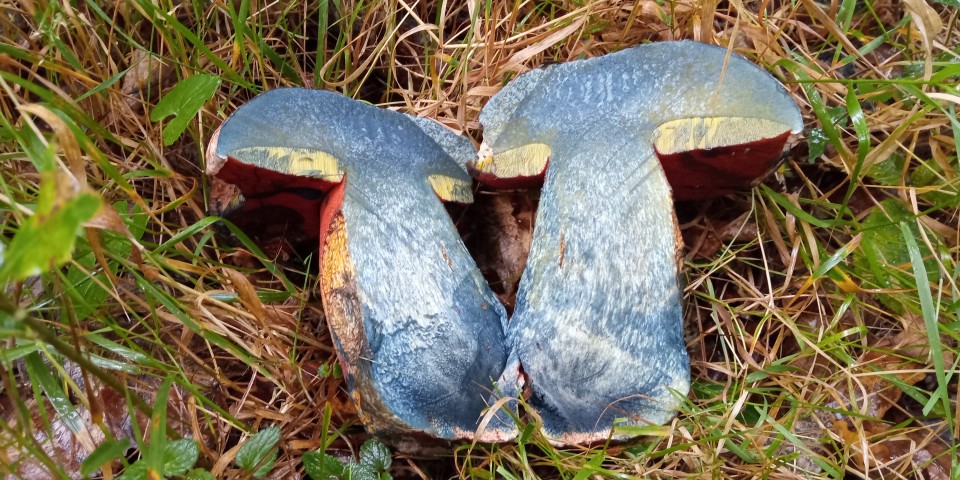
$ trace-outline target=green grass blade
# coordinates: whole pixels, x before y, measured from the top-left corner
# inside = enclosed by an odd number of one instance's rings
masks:
[[[905,222],[900,224],[904,242],[909,253],[916,283],[918,295],[927,335],[930,349],[930,355],[933,363],[938,385],[937,389],[923,409],[925,415],[930,413],[938,399],[941,403],[946,417],[952,424],[952,418],[948,388],[948,379],[945,371],[943,347],[939,329],[937,308],[934,304],[926,269],[919,247],[909,226]]]

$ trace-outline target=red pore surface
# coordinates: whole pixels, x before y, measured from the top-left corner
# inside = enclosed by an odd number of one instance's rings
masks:
[[[769,173],[777,164],[782,155],[785,144],[791,133],[787,131],[775,137],[731,146],[686,151],[672,154],[657,153],[676,200],[701,200],[719,196],[750,187],[757,180]]]
[[[246,197],[238,210],[228,210],[228,216],[236,225],[256,239],[271,239],[284,238],[291,241],[291,235],[300,239],[316,239],[320,229],[321,206],[325,198],[324,194],[305,196],[299,191],[282,191],[275,193]]]
[[[295,216],[299,215],[302,223],[298,225],[290,225],[302,229],[304,234],[309,238],[320,236],[321,243],[326,230],[322,219],[327,218],[326,228],[329,228],[329,219],[336,211],[326,214],[325,206],[332,203],[328,200],[338,192],[342,199],[342,182],[332,182],[310,177],[287,174],[264,168],[229,157],[216,174],[218,179],[237,186],[245,198],[241,211],[242,216],[261,215],[269,215],[270,218],[244,220],[244,224],[271,226],[268,228],[289,228],[279,224],[284,224],[290,221],[296,221]],[[341,204],[338,198],[334,206],[338,211]]]

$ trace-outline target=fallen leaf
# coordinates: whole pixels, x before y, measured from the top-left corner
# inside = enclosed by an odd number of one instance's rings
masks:
[[[684,243],[687,247],[686,258],[714,258],[723,245],[734,242],[743,243],[758,239],[758,231],[756,223],[752,221],[749,211],[732,220],[726,221],[702,217],[698,221],[684,226],[681,231]]]
[[[142,111],[144,105],[150,102],[164,89],[175,80],[175,70],[149,51],[137,49],[132,52],[127,71],[123,78],[121,91],[125,96],[125,101],[130,108],[136,111]]]

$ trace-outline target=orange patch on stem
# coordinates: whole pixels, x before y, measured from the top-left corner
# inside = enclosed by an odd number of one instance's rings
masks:
[[[339,359],[345,378],[351,380],[355,372],[365,341],[363,322],[362,306],[359,302],[355,271],[348,250],[346,230],[343,215],[338,212],[327,220],[327,230],[321,233],[320,265],[320,292],[327,321],[338,347]]]

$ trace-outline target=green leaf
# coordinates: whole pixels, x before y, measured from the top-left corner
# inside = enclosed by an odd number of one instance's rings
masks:
[[[600,468],[605,457],[603,449],[598,449],[596,453],[582,466],[572,480],[585,480],[593,474]]]
[[[147,223],[149,220],[149,216],[138,204],[125,201],[113,202],[113,207],[122,219],[133,237],[138,240],[142,238],[145,232]]]
[[[344,465],[340,460],[321,451],[305,453],[302,458],[303,464],[306,472],[312,480],[324,480],[339,479],[344,473]]]
[[[95,311],[103,307],[111,292],[110,276],[102,270],[94,253],[87,242],[81,240],[76,247],[73,257],[75,262],[66,271],[63,287],[71,298],[76,321],[82,321]],[[128,238],[112,231],[102,230],[102,249],[107,255],[108,265],[113,274],[117,274],[120,267],[114,258],[128,259],[133,247]]]
[[[40,204],[44,199],[38,200],[38,208],[36,213],[25,220],[7,247],[0,270],[0,284],[13,280],[20,280],[58,266],[69,260],[78,234],[83,224],[92,217],[100,206],[100,197],[91,193],[82,193],[59,208],[52,209],[52,213],[47,214],[40,211]]]
[[[691,385],[691,389],[696,397],[694,398],[703,399],[707,399],[719,396],[725,391],[723,385],[711,381],[701,380],[694,380]]]
[[[770,198],[784,209],[799,219],[817,227],[824,228],[829,228],[835,226],[837,222],[819,219],[808,213],[792,203],[788,198],[774,191],[762,183],[760,187],[764,194]]]
[[[0,362],[11,362],[22,358],[28,354],[38,350],[38,346],[36,342],[32,342],[20,340],[18,345],[14,347],[0,349]],[[15,336],[13,335],[23,336],[26,332],[23,323],[19,321],[17,317],[6,312],[0,312],[0,336]]]
[[[327,364],[323,364],[318,367],[318,376],[325,378],[342,378],[342,370],[339,363],[335,363],[331,365]]]
[[[76,98],[74,102],[78,103],[91,96],[106,91],[111,86],[123,78],[133,67],[130,67],[117,73],[110,78],[83,94]]]
[[[145,462],[137,462],[127,467],[122,474],[116,477],[116,480],[147,480],[147,468]]]
[[[73,258],[75,263],[66,270],[63,288],[71,298],[74,316],[77,322],[81,322],[94,312],[103,307],[111,293],[110,275],[101,268],[93,251],[87,242],[82,241],[76,246]],[[114,275],[118,274],[120,266],[114,259],[125,259],[129,257],[133,247],[129,238],[116,232],[104,229],[101,233],[102,239],[101,246],[107,258],[109,268]],[[144,235],[147,216],[138,205],[123,201],[113,203],[112,207],[118,214],[134,238],[139,239]]]
[[[34,352],[25,356],[25,365],[30,379],[33,385],[37,399],[41,399],[37,387],[42,388],[44,395],[62,422],[76,435],[84,429],[84,421],[62,387],[62,381],[54,375],[51,366],[45,363],[38,352]]]
[[[832,107],[825,107],[824,111],[826,116],[829,120],[831,124],[835,126],[842,123],[845,123],[848,115],[847,109],[841,106],[836,106]]]
[[[811,162],[815,161],[825,153],[826,146],[829,142],[829,139],[822,128],[817,127],[810,129],[808,136],[809,157]]]
[[[518,480],[516,476],[510,473],[503,465],[498,465],[496,471],[499,476],[508,480]]]
[[[360,464],[368,465],[378,471],[385,471],[392,465],[392,458],[390,450],[384,443],[374,438],[372,438],[363,443],[360,449]]]
[[[947,179],[953,175],[944,175],[942,166],[937,162],[932,160],[925,160],[912,169],[909,179],[910,184],[917,187],[927,187],[919,189],[922,198],[932,203],[945,206],[951,205],[955,206],[958,202],[958,193],[960,193],[960,184],[954,180]],[[956,158],[948,159],[950,170],[954,170],[958,167]]]
[[[240,467],[248,471],[253,472],[253,477],[257,478],[261,478],[271,471],[277,458],[277,451],[275,447],[280,438],[280,427],[274,426],[263,430],[254,435],[243,444],[237,453],[236,464]]]
[[[185,480],[216,480],[214,476],[208,471],[200,468],[196,468],[189,472],[184,476]]]
[[[76,264],[70,266],[67,270],[63,284],[63,288],[70,297],[72,302],[73,312],[77,322],[82,322],[94,312],[105,304],[110,294],[109,287],[109,277],[103,272],[99,270],[94,253],[81,241],[81,246],[77,248],[75,259]]]
[[[930,350],[930,356],[933,362],[938,385],[935,393],[924,407],[923,411],[924,415],[928,415],[938,399],[941,401],[945,412],[950,416],[950,402],[948,390],[948,379],[946,375],[943,348],[940,335],[937,309],[934,303],[930,286],[928,280],[928,271],[922,257],[920,247],[908,222],[901,222],[900,227],[904,243],[908,252],[915,279]]]
[[[151,122],[157,122],[171,115],[176,116],[162,129],[163,145],[168,146],[174,143],[187,127],[190,121],[207,101],[212,98],[219,87],[221,81],[219,77],[206,74],[199,74],[190,77],[180,82],[164,96],[152,111],[150,117]]]
[[[195,440],[186,438],[173,441],[166,445],[164,452],[163,476],[180,476],[187,472],[197,462],[199,455],[199,450]]]
[[[757,371],[751,372],[746,376],[745,381],[748,384],[760,381],[775,375],[787,372],[795,372],[798,368],[790,365],[770,365],[762,371]]]
[[[911,262],[911,256],[903,240],[899,223],[906,222],[915,239],[920,237],[919,228],[914,220],[914,215],[898,199],[888,198],[875,207],[862,223],[863,234],[860,248],[856,249],[852,254],[854,265],[860,271],[858,275],[871,279],[878,287],[886,289],[897,288],[911,288],[916,286],[915,280],[905,275],[906,268]],[[899,313],[903,313],[903,305],[893,296],[885,294],[878,294],[877,299],[890,309]],[[936,274],[937,268],[931,252],[924,242],[919,243],[922,257],[927,259],[928,272]],[[932,240],[936,240],[936,236],[931,231],[928,237]]]
[[[867,170],[867,175],[881,185],[890,186],[898,186],[902,183],[903,168],[905,160],[903,156],[899,154],[894,154],[874,164]]]
[[[124,439],[107,441],[101,444],[82,461],[80,468],[80,472],[83,477],[88,477],[103,467],[106,463],[119,458],[123,456],[130,445],[129,439],[123,438]]]
[[[960,0],[933,0],[937,3],[950,6],[956,9],[960,9]]]
[[[379,480],[378,472],[372,466],[363,464],[351,463],[346,468],[344,478],[346,480]]]
[[[858,170],[870,148],[870,131],[863,111],[856,94],[854,88],[848,88],[846,99],[846,110],[858,139],[857,158],[857,168]]]

